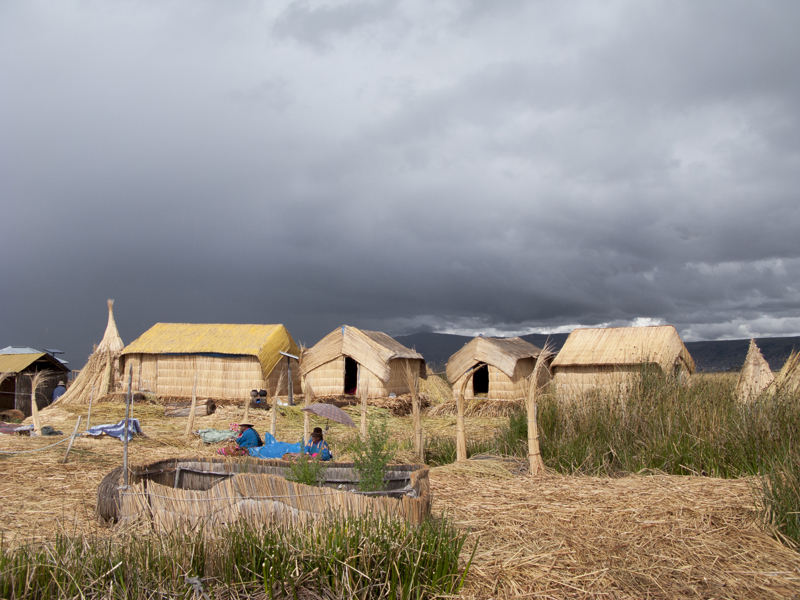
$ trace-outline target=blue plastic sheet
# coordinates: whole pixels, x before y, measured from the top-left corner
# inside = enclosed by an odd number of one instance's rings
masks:
[[[278,442],[276,441],[259,447],[249,448],[248,451],[250,456],[263,459],[278,459],[287,453],[301,453],[301,443],[297,443],[293,444],[284,442]],[[269,434],[265,434],[266,438]]]

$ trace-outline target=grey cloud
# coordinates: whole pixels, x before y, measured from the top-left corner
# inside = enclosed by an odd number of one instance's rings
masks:
[[[82,357],[104,331],[104,298],[115,297],[122,339],[129,342],[156,321],[284,322],[298,339],[312,343],[343,322],[398,333],[425,330],[524,332],[580,324],[670,322],[691,338],[800,333],[796,231],[800,228],[796,79],[787,75],[800,54],[790,23],[795,9],[783,4],[615,4],[600,15],[591,3],[472,3],[294,3],[220,8],[216,3],[108,10],[105,16],[86,3],[58,9],[9,3],[0,11],[0,75],[11,84],[0,95],[0,194],[4,227],[0,276],[13,284],[0,288],[2,344],[64,346]]]

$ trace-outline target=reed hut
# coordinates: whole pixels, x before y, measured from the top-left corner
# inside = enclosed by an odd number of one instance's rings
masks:
[[[307,383],[311,385],[316,395],[362,395],[366,386],[366,398],[377,398],[410,393],[406,372],[407,368],[413,369],[423,380],[427,376],[424,358],[417,352],[404,346],[383,332],[361,330],[350,326],[343,326],[333,331],[304,353],[300,370]]]
[[[284,352],[298,356],[300,350],[284,325],[194,324],[158,323],[122,350],[120,361],[120,368],[126,383],[129,367],[132,371],[132,387],[134,391],[151,392],[160,396],[188,397],[192,395],[196,379],[196,393],[199,397],[219,399],[239,399],[248,397],[252,389],[266,389],[270,396],[288,394],[288,359],[279,353]],[[295,363],[291,369],[294,389],[298,389],[299,383],[298,367]]]
[[[481,335],[472,339],[449,358],[446,368],[447,377],[453,384],[453,398],[460,392],[464,379],[472,374],[471,385],[467,386],[464,394],[465,400],[479,397],[497,401],[517,401],[525,398],[527,391],[527,379],[533,372],[537,360],[541,353],[540,348],[518,337],[508,338],[497,338],[485,337]]]
[[[100,344],[96,346],[83,369],[78,374],[71,386],[56,402],[56,404],[87,404],[93,399],[113,391],[120,384],[119,360],[124,344],[118,332],[113,313],[113,299],[108,299],[107,303],[108,309],[108,320],[106,329]]]
[[[736,390],[738,398],[743,402],[747,402],[756,397],[766,390],[773,382],[775,378],[767,362],[764,358],[754,339],[751,339],[748,353],[741,370]]]
[[[49,353],[26,347],[7,347],[0,350],[0,411],[11,410],[19,410],[26,416],[31,416],[31,378],[38,372],[47,371],[48,375],[36,391],[36,403],[38,409],[48,406],[52,400],[52,394],[59,380],[66,382],[69,370],[62,361]]]
[[[613,393],[623,393],[633,379],[641,374],[643,370],[651,368],[664,375],[678,377],[685,382],[694,371],[695,364],[674,326],[660,326],[578,329],[572,331],[552,364],[552,368],[557,394],[562,397],[581,396],[590,391]]]

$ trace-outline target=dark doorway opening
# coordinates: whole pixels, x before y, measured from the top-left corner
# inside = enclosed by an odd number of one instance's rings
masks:
[[[356,395],[358,382],[358,363],[353,359],[349,357],[345,357],[344,380],[344,393],[347,395]]]
[[[477,396],[480,394],[488,394],[489,390],[489,379],[488,366],[484,365],[474,371],[473,380],[473,395]]]

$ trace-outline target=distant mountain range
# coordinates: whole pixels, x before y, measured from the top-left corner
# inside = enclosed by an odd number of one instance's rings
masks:
[[[711,372],[738,370],[744,362],[749,345],[749,339],[737,340],[706,341],[698,342],[686,342],[685,345],[695,361],[698,371]],[[450,356],[456,352],[473,338],[466,336],[423,332],[394,338],[404,345],[422,354],[432,369],[442,373]],[[800,336],[795,337],[757,338],[756,342],[773,371],[779,371],[793,349],[800,350]],[[536,334],[521,336],[525,340],[541,348],[549,338],[556,351],[560,350],[567,338],[567,333],[546,335]]]

